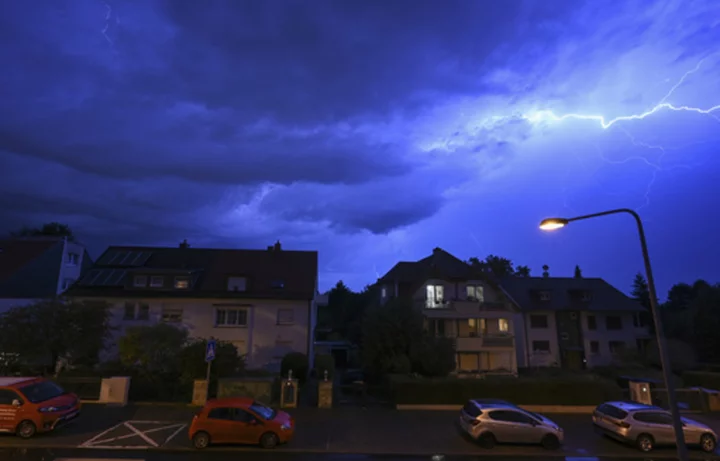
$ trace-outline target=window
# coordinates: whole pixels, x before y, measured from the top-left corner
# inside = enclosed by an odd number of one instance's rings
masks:
[[[584,302],[588,302],[592,301],[592,296],[591,292],[587,291],[584,291],[581,296],[581,300]]]
[[[189,278],[187,277],[176,277],[174,283],[174,287],[177,289],[185,289],[189,288]]]
[[[208,415],[208,419],[227,420],[231,420],[233,413],[232,408],[222,407],[220,408],[215,408],[210,411]]]
[[[77,266],[79,263],[79,255],[76,253],[68,253],[67,256],[66,261],[66,265],[73,266]]]
[[[228,277],[228,291],[238,292],[242,292],[246,291],[247,285],[247,281],[245,277]]]
[[[509,322],[508,320],[503,318],[499,318],[498,321],[498,328],[499,332],[504,333],[510,332],[509,331]]]
[[[134,320],[135,318],[135,303],[133,302],[126,302],[124,308],[124,314],[123,319],[126,320]]]
[[[546,315],[530,315],[530,324],[531,328],[540,329],[544,329],[548,328],[548,319]]]
[[[13,391],[5,389],[0,389],[0,405],[12,405],[13,400],[18,400],[22,401],[17,393]]]
[[[672,425],[672,419],[671,415],[665,413],[659,412],[638,412],[633,414],[633,419],[642,422],[652,424],[668,425]]]
[[[622,325],[622,318],[619,316],[607,316],[606,319],[606,329],[609,330],[620,330],[623,328]]]
[[[467,299],[482,302],[484,302],[484,290],[483,286],[477,285],[468,285],[466,288],[466,295]]]
[[[277,325],[292,325],[294,322],[294,309],[278,309],[277,318]]]
[[[621,341],[609,341],[609,349],[612,355],[613,354],[618,354],[624,351],[625,347],[625,342]]]
[[[597,329],[597,325],[596,316],[594,315],[588,315],[587,318],[587,326],[588,330],[595,330]]]
[[[134,277],[133,282],[133,286],[138,287],[145,287],[147,284],[147,276],[143,275],[138,275]]]
[[[636,313],[634,314],[633,315],[633,326],[636,328],[641,328],[647,326],[646,324],[645,317],[644,313]]]
[[[386,298],[387,296],[387,291],[386,287],[382,287],[381,290],[381,298]]]
[[[474,418],[481,415],[482,411],[472,402],[468,402],[463,406],[463,411],[470,416]]]
[[[551,293],[548,291],[542,291],[539,293],[539,297],[541,301],[550,301],[551,299]]]
[[[426,301],[426,306],[429,308],[434,308],[441,307],[444,303],[444,285],[427,285],[426,292],[427,296]]]
[[[62,291],[64,291],[68,289],[73,284],[75,280],[74,279],[66,278],[68,279],[64,279],[62,285]]]
[[[619,408],[609,404],[602,404],[597,407],[596,411],[600,413],[604,414],[616,419],[621,420],[625,419],[628,415],[627,412]]]
[[[182,322],[183,312],[183,308],[167,308],[163,307],[162,312],[162,321],[166,323],[178,323]]]
[[[138,305],[137,314],[137,320],[148,320],[149,318],[149,305],[144,303],[142,303]]]
[[[242,327],[247,326],[247,309],[216,309],[216,326],[229,326]]]
[[[482,318],[478,319],[470,318],[468,321],[468,335],[471,337],[475,337],[486,333],[486,319]],[[442,330],[442,334],[444,337],[444,320],[437,320],[438,324],[443,327]],[[459,333],[462,333],[462,327],[461,330]]]
[[[560,334],[560,339],[564,341],[566,341],[570,339],[569,333],[565,332],[564,332]]]
[[[591,354],[595,355],[600,353],[599,341],[590,341],[590,350]]]
[[[497,411],[492,411],[489,415],[491,419],[498,421],[515,423],[526,424],[534,424],[534,420],[528,416],[519,412],[506,410],[501,410]]]
[[[156,288],[162,288],[164,285],[164,277],[162,276],[152,276],[150,280],[150,286]]]
[[[550,351],[550,341],[544,340],[535,340],[537,341],[532,341],[532,344],[533,352],[538,353],[549,353]]]
[[[286,286],[285,285],[284,281],[280,279],[277,279],[272,281],[271,285],[273,289],[282,289]]]

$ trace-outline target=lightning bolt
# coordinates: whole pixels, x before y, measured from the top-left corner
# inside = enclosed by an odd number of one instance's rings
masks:
[[[101,29],[101,33],[111,46],[115,45],[108,35],[108,31],[110,26],[110,22],[112,15],[112,7],[107,3],[105,3],[106,10],[105,23],[104,27]]]

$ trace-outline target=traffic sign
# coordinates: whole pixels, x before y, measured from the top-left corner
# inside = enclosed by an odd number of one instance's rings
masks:
[[[216,341],[214,340],[209,340],[207,343],[205,359],[206,362],[210,362],[214,360],[216,355]]]

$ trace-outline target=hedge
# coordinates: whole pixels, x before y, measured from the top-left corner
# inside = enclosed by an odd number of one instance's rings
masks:
[[[701,387],[716,390],[720,390],[720,373],[696,371],[687,371],[682,374],[684,386],[687,387]]]
[[[517,404],[538,405],[596,405],[607,400],[623,400],[623,392],[617,384],[604,379],[584,380],[578,379],[570,380],[491,377],[486,379],[469,379],[447,378],[434,379],[410,378],[394,378],[391,383],[395,404],[462,404],[472,398],[491,398],[507,400]]]

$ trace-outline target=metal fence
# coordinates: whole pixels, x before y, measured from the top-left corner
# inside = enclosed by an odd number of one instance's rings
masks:
[[[706,412],[710,411],[710,405],[709,403],[710,395],[702,389],[690,388],[680,388],[675,390],[676,398],[680,411],[702,412]],[[669,409],[667,389],[659,388],[651,388],[650,391],[653,404],[665,409]],[[624,397],[628,400],[632,400],[628,389],[624,390]]]

